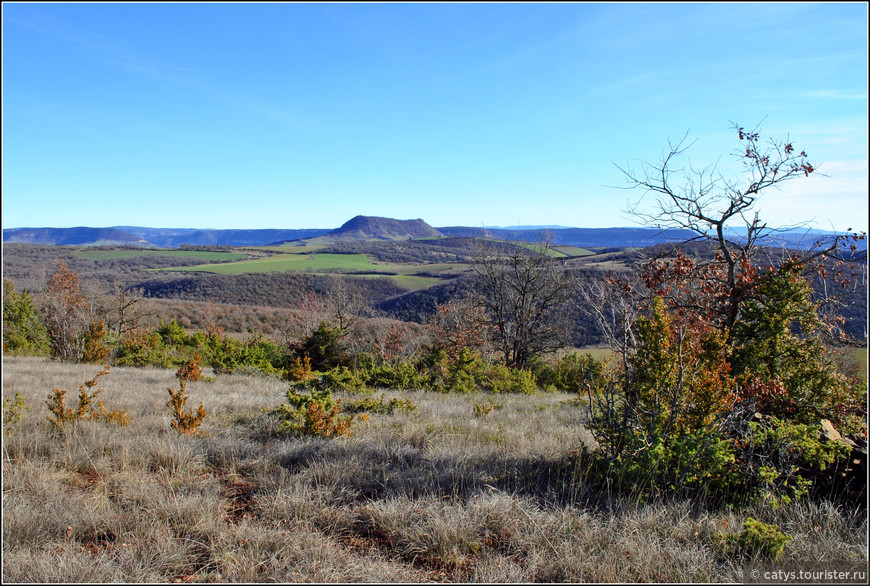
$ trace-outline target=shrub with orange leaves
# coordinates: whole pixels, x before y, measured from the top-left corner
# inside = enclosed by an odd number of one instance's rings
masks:
[[[170,387],[167,389],[170,396],[167,406],[173,409],[173,420],[170,426],[177,431],[180,435],[194,435],[201,434],[199,428],[206,416],[206,410],[201,402],[198,409],[194,412],[185,408],[189,397],[186,392],[186,382],[184,378],[178,377],[179,385],[179,389],[175,390]]]
[[[95,410],[92,410],[92,406],[102,390],[97,386],[99,378],[109,373],[110,368],[107,364],[103,370],[80,386],[78,398],[79,402],[78,407],[74,409],[65,406],[66,389],[54,388],[46,403],[53,416],[47,416],[48,421],[57,429],[63,428],[67,423],[75,423],[82,419],[95,420],[101,420],[107,423],[118,425],[126,425],[130,422],[129,415],[124,411],[108,411],[105,407],[102,400],[95,404]]]
[[[181,380],[188,381],[197,381],[201,379],[203,370],[201,364],[201,356],[198,352],[192,359],[182,364],[176,371],[176,377]]]
[[[334,400],[331,391],[325,387],[319,387],[315,384],[308,384],[309,393],[301,392],[294,386],[287,390],[287,403],[281,405],[274,412],[280,419],[280,427],[284,432],[300,435],[314,435],[322,437],[352,436],[352,423],[357,418],[356,414],[345,415],[341,414],[341,399]],[[361,420],[366,420],[369,416],[363,413],[358,416]]]
[[[81,361],[84,351],[84,332],[90,322],[91,308],[79,289],[79,281],[77,273],[69,270],[64,262],[59,262],[57,271],[50,276],[44,295],[43,315],[53,355],[62,361]]]
[[[298,357],[298,355],[286,370],[285,376],[288,380],[301,382],[308,381],[311,377],[312,370],[310,358],[307,356]]]

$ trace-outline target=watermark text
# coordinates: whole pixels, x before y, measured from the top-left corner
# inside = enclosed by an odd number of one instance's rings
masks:
[[[787,563],[754,565],[744,569],[744,582],[751,584],[772,584],[813,583],[822,584],[839,583],[848,584],[853,583],[866,584],[868,577],[868,562],[816,562],[798,563],[791,562]]]

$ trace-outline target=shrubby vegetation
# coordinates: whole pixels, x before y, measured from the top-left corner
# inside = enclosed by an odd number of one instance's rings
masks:
[[[667,185],[669,160],[634,182],[665,197],[661,218],[698,232],[708,243],[649,252],[644,262],[603,279],[579,278],[546,249],[519,243],[447,250],[433,244],[371,245],[372,254],[442,259],[454,253],[475,262],[476,281],[441,286],[403,307],[426,323],[411,324],[374,315],[371,308],[397,291],[381,281],[354,282],[339,277],[271,276],[168,278],[149,291],[204,299],[229,284],[221,299],[242,303],[269,298],[293,312],[265,314],[271,330],[246,327],[244,337],[206,308],[195,322],[185,315],[145,316],[145,291],[116,286],[101,298],[78,280],[83,260],[60,261],[38,295],[4,282],[4,353],[50,355],[62,367],[106,365],[79,388],[78,406],[67,406],[67,390],[56,385],[37,426],[21,423],[33,415],[20,392],[4,400],[4,437],[13,443],[3,466],[17,474],[10,498],[31,508],[24,514],[9,505],[19,561],[29,542],[107,551],[138,533],[124,528],[131,510],[159,511],[155,529],[140,543],[134,569],[161,539],[186,552],[147,579],[263,578],[263,562],[288,582],[286,547],[304,528],[354,551],[374,551],[409,567],[427,566],[426,578],[525,578],[544,581],[614,577],[603,571],[637,555],[612,545],[639,533],[657,548],[655,561],[628,579],[675,579],[659,561],[658,548],[676,541],[707,561],[705,578],[726,576],[735,561],[784,558],[793,549],[803,521],[803,541],[824,530],[799,512],[841,520],[824,501],[844,495],[859,505],[866,496],[866,482],[844,487],[838,473],[851,463],[867,433],[866,379],[844,371],[830,350],[844,333],[830,319],[835,297],[819,295],[819,281],[848,290],[855,250],[841,237],[822,249],[776,256],[754,245],[765,227],[749,212],[760,189],[814,170],[789,143],[762,150],[757,134],[738,129],[753,180],[745,189],[729,183],[724,209],[713,197],[716,178],[702,177],[703,193],[688,195]],[[26,491],[67,481],[32,481],[43,454],[52,454],[48,469],[80,487],[106,482],[101,504],[114,518],[64,521],[42,518],[51,539],[27,537],[34,506]],[[104,407],[97,382],[111,366],[174,369],[177,383],[161,388],[157,417],[137,397],[128,403],[140,418]],[[610,525],[614,515],[662,503],[682,515],[665,540],[655,515],[594,550],[607,562],[589,571],[588,551],[578,547]],[[610,362],[565,349],[572,300],[579,300],[616,353]],[[233,408],[213,408],[233,401],[208,389],[247,374]],[[167,491],[167,499],[155,502],[123,481],[124,473]],[[745,241],[726,239],[723,225],[736,216],[749,219]],[[267,549],[280,563],[257,561],[240,570],[240,550],[254,558]],[[150,432],[157,449],[137,448],[140,438],[129,427]],[[804,503],[817,485],[835,489],[816,502]],[[109,425],[129,442],[119,449],[105,431]],[[866,556],[866,542],[850,536],[850,547]],[[51,434],[47,445],[38,438],[45,429],[73,431]],[[589,510],[604,511],[604,520],[589,520]],[[189,389],[200,403],[196,410],[188,407]],[[446,526],[436,521],[452,510],[454,517]],[[269,534],[251,539],[255,525]]]
[[[381,326],[341,307],[308,298],[280,342],[260,332],[239,340],[211,321],[204,330],[189,332],[173,318],[149,329],[134,318],[137,298],[126,297],[117,303],[95,303],[80,291],[77,275],[61,263],[41,299],[4,283],[4,350],[10,353],[50,353],[63,360],[127,366],[187,369],[176,390],[168,389],[179,433],[196,433],[206,413],[202,404],[197,412],[186,411],[186,383],[201,365],[219,373],[246,372],[280,377],[291,384],[286,403],[275,411],[286,433],[331,437],[350,434],[352,421],[361,413],[400,408],[367,397],[341,407],[332,392],[370,395],[376,390],[419,389],[443,393],[534,393],[542,391],[569,391],[587,403],[598,450],[582,459],[597,478],[639,498],[684,493],[715,503],[767,503],[778,507],[808,494],[813,476],[842,460],[849,453],[844,444],[825,440],[817,432],[823,419],[845,434],[866,432],[866,382],[845,376],[827,351],[826,328],[804,264],[798,257],[756,268],[747,262],[741,265],[744,294],[734,323],[717,321],[729,307],[718,288],[697,289],[699,279],[717,275],[717,264],[680,253],[653,259],[640,268],[640,279],[629,283],[617,274],[609,282],[612,301],[621,290],[635,307],[622,332],[630,332],[630,343],[623,345],[620,363],[608,364],[572,351],[558,358],[510,350],[499,333],[509,322],[494,320],[486,305],[456,299],[436,306],[423,332],[396,321]],[[71,412],[60,395],[55,404],[60,422]],[[127,307],[121,323],[104,308]],[[479,403],[481,416],[492,410],[489,402]],[[526,261],[525,252],[513,262]]]
[[[359,318],[339,313],[347,304],[332,313],[328,305],[305,301],[308,318],[302,317],[296,327],[300,337],[287,336],[282,344],[258,332],[242,340],[225,333],[213,323],[204,331],[189,332],[174,319],[161,321],[157,327],[140,326],[131,316],[135,306],[128,297],[118,303],[89,301],[79,290],[77,275],[61,264],[51,280],[54,285],[46,292],[47,308],[43,313],[54,325],[54,336],[44,335],[46,342],[54,340],[51,353],[61,359],[126,366],[176,368],[196,358],[216,372],[255,372],[298,380],[303,363],[313,375],[340,389],[357,390],[418,388],[446,392],[470,392],[477,391],[534,393],[539,387],[569,389],[567,364],[576,357],[555,363],[559,373],[551,374],[552,369],[546,362],[535,363],[534,368],[518,369],[500,363],[493,352],[492,337],[481,311],[455,302],[437,306],[423,342],[410,329],[395,322],[389,331],[379,332],[360,327]],[[37,345],[43,323],[28,292],[15,293],[11,281],[6,285],[13,294],[4,298],[6,312],[17,317],[8,321],[7,348],[14,353],[47,351]],[[104,311],[105,318],[98,318],[99,309],[121,305],[127,308],[126,327],[107,328],[105,324],[111,313]],[[345,328],[332,324],[332,318],[345,324]],[[36,332],[24,337],[18,332]],[[538,376],[548,381],[538,384]]]
[[[175,323],[163,324],[151,344],[179,357],[186,352],[201,351],[207,363],[219,370],[255,369],[267,373],[282,373],[287,380],[305,383],[293,388],[282,411],[287,431],[331,435],[349,434],[350,425],[331,398],[331,390],[368,394],[374,389],[423,389],[441,392],[533,393],[541,389],[565,390],[587,396],[594,411],[590,424],[601,449],[595,456],[601,477],[615,479],[621,488],[639,495],[680,491],[702,496],[712,502],[766,502],[778,506],[807,494],[809,486],[803,471],[822,470],[846,454],[845,446],[818,438],[819,418],[830,419],[843,432],[861,432],[864,407],[861,382],[848,380],[827,357],[818,329],[820,322],[806,281],[795,266],[784,265],[759,274],[754,295],[731,330],[717,328],[658,296],[632,325],[635,339],[622,368],[608,367],[586,355],[571,353],[551,362],[533,361],[528,369],[512,368],[495,360],[483,317],[456,307],[440,306],[429,327],[430,341],[410,356],[402,356],[402,335],[395,329],[365,350],[350,351],[349,333],[325,320],[295,343],[280,347],[260,337],[241,343],[218,334],[189,336]],[[453,311],[460,319],[447,317]]]
[[[827,270],[817,259],[854,260],[855,246],[840,236],[821,249],[775,259],[754,245],[766,228],[750,211],[761,189],[814,171],[803,152],[798,153],[791,144],[773,143],[767,152],[760,146],[758,134],[738,129],[743,157],[752,178],[744,189],[732,183],[717,196],[715,174],[694,179],[702,191],[688,194],[670,186],[669,164],[683,151],[681,144],[675,147],[660,166],[650,166],[642,176],[626,171],[633,184],[660,195],[659,214],[653,220],[698,231],[699,238],[709,238],[716,252],[712,257],[695,257],[678,249],[670,255],[650,259],[636,276],[614,276],[598,294],[602,327],[611,333],[623,359],[620,367],[587,385],[592,413],[590,424],[601,448],[591,457],[600,475],[613,479],[620,488],[644,497],[682,493],[717,503],[740,504],[764,502],[778,507],[808,494],[813,476],[850,453],[850,448],[821,434],[823,424],[867,438],[867,382],[845,377],[828,353],[825,341],[830,331],[821,317],[810,283],[813,273]],[[742,218],[747,222],[745,238],[732,241],[725,236],[724,222]]]
[[[339,415],[369,412],[369,421],[354,420],[353,435],[326,436],[280,431],[274,411],[290,384],[273,377],[223,375],[186,383],[192,399],[209,407],[199,435],[178,435],[170,426],[173,411],[166,407],[166,387],[178,389],[174,370],[120,367],[100,379],[113,406],[131,413],[130,425],[116,427],[90,418],[63,433],[50,432],[41,401],[46,389],[93,377],[93,366],[27,357],[6,357],[4,391],[28,404],[13,429],[4,424],[3,574],[9,582],[366,582],[400,583],[446,581],[467,583],[596,582],[740,582],[746,565],[768,560],[792,566],[820,558],[862,563],[867,551],[866,515],[828,502],[798,502],[775,510],[760,506],[724,510],[676,497],[641,503],[599,487],[591,476],[571,463],[577,445],[591,440],[581,421],[585,407],[564,391],[526,395],[467,394],[385,390],[371,395],[344,394],[332,388],[333,402],[343,398]]]
[[[5,279],[3,294],[3,324],[2,328],[3,344],[3,352],[14,354],[45,354],[48,350],[48,334],[44,325],[40,319],[37,308],[32,295],[25,288],[22,292],[17,292],[11,279]]]
[[[65,405],[66,389],[54,388],[46,403],[51,414],[46,418],[54,429],[62,429],[69,424],[75,426],[79,421],[88,420],[96,420],[115,425],[127,425],[130,421],[129,415],[123,411],[108,411],[101,400],[94,403],[103,390],[99,388],[97,380],[109,373],[110,369],[107,365],[92,378],[84,382],[79,388],[78,401],[77,407],[73,409]]]

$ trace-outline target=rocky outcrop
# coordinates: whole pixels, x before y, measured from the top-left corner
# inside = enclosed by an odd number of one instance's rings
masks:
[[[828,419],[822,419],[820,427],[820,439],[829,442],[838,442],[849,448],[849,455],[839,460],[824,470],[811,472],[804,475],[814,481],[813,493],[819,496],[824,496],[853,507],[860,508],[866,507],[867,502],[867,443],[866,438],[855,436],[842,436]]]

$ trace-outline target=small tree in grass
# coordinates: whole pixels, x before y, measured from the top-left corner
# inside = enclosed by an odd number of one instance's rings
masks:
[[[74,409],[65,405],[66,389],[54,388],[46,403],[51,414],[47,418],[54,428],[61,429],[69,423],[76,423],[81,420],[98,420],[117,425],[126,425],[130,422],[129,415],[124,411],[108,411],[105,407],[102,400],[95,402],[102,391],[97,385],[99,379],[109,373],[110,368],[107,364],[100,372],[80,386],[78,398],[78,407]]]
[[[84,334],[88,325],[92,323],[90,306],[80,291],[78,275],[68,269],[64,262],[59,262],[57,271],[51,275],[44,296],[43,314],[49,340],[54,356],[63,361],[81,361],[85,350]]]
[[[110,353],[109,349],[105,343],[106,329],[104,320],[95,320],[90,323],[83,336],[83,344],[82,361],[88,363],[104,363],[108,361]]]
[[[49,346],[47,332],[41,320],[32,296],[26,289],[20,292],[15,291],[13,280],[6,278],[4,282],[3,297],[3,318],[2,325],[3,347],[4,353],[39,354],[48,354]]]
[[[181,435],[195,435],[200,433],[199,428],[206,416],[206,410],[201,402],[199,406],[195,412],[185,407],[189,398],[186,391],[186,381],[199,380],[202,370],[199,364],[199,354],[192,361],[184,364],[176,370],[176,376],[179,383],[179,389],[175,390],[170,387],[167,389],[170,396],[167,406],[173,410],[173,419],[170,426]]]
[[[341,414],[341,399],[335,400],[329,388],[315,383],[302,385],[303,391],[292,385],[287,392],[287,402],[278,407],[274,412],[280,420],[279,426],[283,432],[298,435],[311,435],[326,437],[348,436],[352,435],[352,425],[358,414]],[[367,415],[363,413],[358,416],[363,419],[367,419]]]

